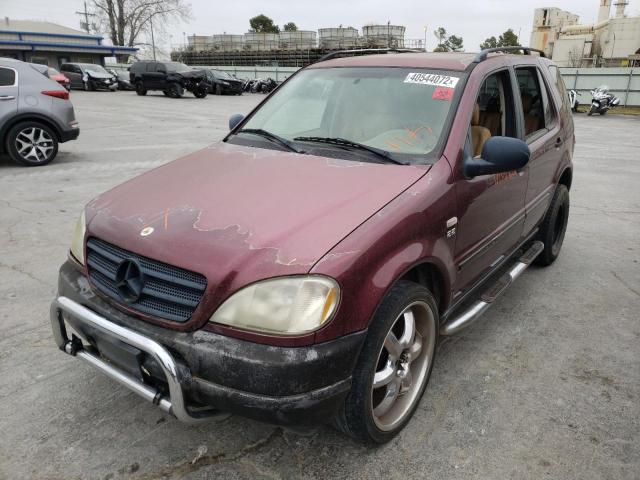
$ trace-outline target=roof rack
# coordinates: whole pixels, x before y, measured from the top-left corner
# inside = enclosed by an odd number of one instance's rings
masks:
[[[516,46],[508,46],[504,47],[500,47],[485,49],[478,53],[474,59],[473,63],[479,63],[487,59],[489,53],[500,52],[506,52],[523,51],[524,55],[529,55],[533,52],[538,52],[540,57],[546,57],[544,51],[537,49],[528,47]]]
[[[422,53],[425,51],[422,49],[394,48],[370,48],[368,49],[350,49],[334,51],[327,54],[323,56],[318,60],[314,63],[320,62],[335,58],[340,55],[357,54],[361,54],[365,55],[369,54],[390,53]]]

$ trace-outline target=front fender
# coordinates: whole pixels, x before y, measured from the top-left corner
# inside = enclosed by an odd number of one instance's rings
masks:
[[[450,300],[451,285],[456,277],[453,256],[455,237],[447,237],[446,221],[455,216],[456,208],[455,194],[451,186],[451,168],[446,160],[442,159],[414,184],[395,198],[343,240],[314,265],[310,272],[331,276],[339,282],[342,292],[341,303],[335,318],[327,326],[316,333],[316,342],[320,342],[366,328],[385,295],[398,280],[416,265],[428,263],[436,267],[442,280],[442,307],[446,308]]]

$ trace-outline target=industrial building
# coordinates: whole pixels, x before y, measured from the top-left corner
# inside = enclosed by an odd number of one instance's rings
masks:
[[[57,69],[63,63],[71,62],[92,63],[104,65],[104,58],[119,55],[134,55],[138,49],[133,47],[116,46],[103,44],[103,37],[94,35],[52,23],[39,21],[12,20],[6,17],[0,21],[0,57],[7,57],[29,62],[44,64]]]
[[[172,52],[172,59],[182,61],[194,65],[232,65],[236,66],[273,65],[298,67],[311,63],[330,51],[342,49],[398,47],[406,47],[408,42],[405,41],[405,26],[387,24],[378,25],[367,25],[362,28],[362,36],[357,28],[349,27],[322,28],[317,31],[303,31],[272,33],[259,33],[249,32],[242,35],[218,34],[210,36],[193,35],[188,37],[188,44],[186,48]]]
[[[592,24],[580,24],[578,16],[557,8],[539,8],[535,10],[530,46],[541,49],[561,67],[615,66],[620,67],[633,65],[637,61],[640,54],[640,16],[630,17],[625,14],[625,9],[628,3],[626,0],[618,0],[614,3],[615,15],[611,17],[612,0],[599,0],[598,21]]]

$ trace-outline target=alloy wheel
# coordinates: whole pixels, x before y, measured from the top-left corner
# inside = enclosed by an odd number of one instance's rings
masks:
[[[422,391],[435,353],[436,325],[435,318],[429,306],[423,302],[415,302],[408,306],[397,318],[387,334],[379,355],[372,383],[371,404],[374,422],[378,428],[384,431],[392,430],[400,424],[412,410]]]
[[[47,131],[38,127],[27,127],[19,132],[15,140],[16,149],[19,155],[26,161],[34,163],[40,163],[48,160],[54,150],[54,141]]]

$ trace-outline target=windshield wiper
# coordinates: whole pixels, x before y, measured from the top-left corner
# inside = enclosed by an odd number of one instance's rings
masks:
[[[388,162],[400,165],[405,165],[407,164],[392,157],[390,153],[384,150],[373,147],[350,140],[338,137],[333,137],[303,136],[294,138],[294,141],[313,142],[322,143],[365,151],[372,153],[378,157],[383,159]]]
[[[304,153],[297,149],[292,145],[290,141],[275,134],[270,132],[263,129],[246,128],[235,132],[235,134],[246,133],[255,135],[260,136],[280,145],[284,147],[290,151],[297,153]]]

